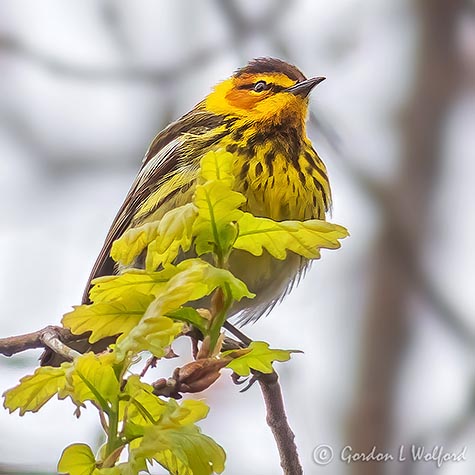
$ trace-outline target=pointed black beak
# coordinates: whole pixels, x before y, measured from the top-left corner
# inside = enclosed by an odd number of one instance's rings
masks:
[[[308,96],[312,89],[317,85],[326,79],[325,77],[316,77],[314,78],[308,79],[298,83],[284,90],[285,91],[304,98]]]

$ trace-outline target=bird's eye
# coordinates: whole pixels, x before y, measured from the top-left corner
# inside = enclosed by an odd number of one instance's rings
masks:
[[[261,80],[255,83],[253,89],[254,91],[259,93],[262,92],[268,88],[268,86],[266,82]]]

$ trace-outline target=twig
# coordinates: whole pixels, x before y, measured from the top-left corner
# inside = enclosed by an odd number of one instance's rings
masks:
[[[267,414],[267,423],[271,429],[278,448],[282,468],[284,475],[300,475],[304,473],[301,465],[294,440],[295,436],[288,423],[285,411],[281,388],[278,380],[278,376],[275,372],[268,375],[263,375],[259,378],[259,382],[265,403]]]
[[[0,339],[0,353],[9,357],[13,355],[30,349],[43,348],[49,348],[62,356],[68,360],[72,360],[76,356],[80,354],[66,345],[64,342],[77,339],[78,335],[73,335],[68,329],[56,326],[48,326],[40,330],[31,333],[15,336]]]
[[[223,328],[227,329],[234,336],[240,340],[245,346],[249,346],[251,343],[253,341],[228,321],[224,321]]]
[[[278,449],[284,475],[299,475],[303,474],[294,439],[294,435],[288,424],[280,386],[278,382],[278,376],[275,372],[269,375],[260,375],[258,380],[262,391],[267,413],[267,422],[273,433]],[[165,395],[177,398],[181,397],[181,392],[200,392],[207,388],[219,378],[220,370],[229,362],[226,358],[221,360],[211,359],[203,359],[189,363],[183,367],[176,369],[173,378],[160,380],[154,383],[155,394]],[[8,357],[26,350],[40,348],[50,348],[68,361],[81,354],[67,346],[64,342],[75,341],[78,337],[65,328],[56,326],[48,326],[35,332],[0,339],[0,353]]]

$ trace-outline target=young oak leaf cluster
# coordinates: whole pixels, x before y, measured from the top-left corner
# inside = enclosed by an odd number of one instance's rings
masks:
[[[128,352],[150,351],[156,356],[163,356],[165,348],[172,342],[160,342],[156,344],[164,320],[171,322],[177,330],[176,337],[181,330],[183,324],[165,316],[181,308],[185,304],[207,296],[219,287],[224,287],[232,300],[239,300],[244,297],[253,297],[243,282],[233,276],[229,271],[217,268],[200,259],[189,259],[177,265],[182,270],[168,281],[160,294],[149,306],[138,324],[130,331],[118,338],[115,348],[115,352],[119,360],[125,358]]]
[[[20,384],[4,393],[4,405],[11,413],[18,409],[21,416],[28,412],[36,412],[57,393],[60,398],[67,384],[66,373],[65,368],[40,367],[36,369],[33,375],[27,375],[20,380]]]
[[[282,260],[286,258],[288,250],[310,259],[316,259],[320,257],[320,248],[336,249],[340,247],[339,239],[346,237],[347,233],[346,229],[340,226],[320,220],[294,221],[285,221],[279,222],[264,218],[258,218],[249,213],[243,213],[238,222],[239,232],[236,240],[233,245],[234,248],[244,250],[256,256],[262,255],[264,249],[277,259]]]
[[[165,401],[153,395],[153,387],[143,382],[135,375],[128,377],[124,385],[120,383],[124,366],[114,364],[112,354],[97,355],[89,353],[76,358],[73,363],[63,363],[60,368],[43,367],[38,369],[35,373],[22,379],[20,385],[5,394],[5,404],[12,412],[19,408],[22,415],[27,411],[35,412],[56,394],[62,399],[69,397],[79,409],[88,400],[99,409],[109,441],[99,450],[99,461],[94,455],[90,447],[84,444],[72,444],[65,449],[59,462],[58,470],[73,475],[122,475],[136,473],[147,468],[147,463],[155,461],[174,474],[185,475],[209,475],[213,473],[221,473],[224,469],[225,454],[222,448],[200,430],[196,423],[207,415],[209,409],[203,402],[188,400],[180,404],[172,399]],[[128,449],[128,463],[116,464],[121,452]]]
[[[176,265],[168,264],[162,271],[150,272],[133,269],[120,275],[103,277],[95,280],[90,295],[93,303],[75,307],[73,311],[66,314],[61,322],[75,334],[90,332],[89,340],[92,344],[104,338],[119,335],[115,348],[116,357],[120,360],[125,358],[128,352],[150,351],[157,357],[163,357],[167,348],[182,331],[183,323],[175,320],[188,321],[175,312],[188,309],[182,305],[206,297],[219,287],[223,287],[233,300],[238,301],[245,297],[253,297],[243,282],[233,276],[229,271],[215,267],[200,259],[188,259]],[[206,322],[198,326],[206,333]],[[171,319],[165,315],[176,313],[176,319]]]
[[[287,361],[294,351],[270,349],[266,342],[253,342],[248,348],[216,354],[227,309],[237,300],[254,297],[245,284],[226,270],[227,258],[234,248],[259,256],[265,251],[277,259],[285,259],[288,251],[313,259],[319,257],[321,248],[337,249],[347,232],[343,227],[318,220],[277,222],[264,218],[258,218],[240,209],[246,198],[233,190],[233,156],[226,151],[206,153],[201,162],[200,176],[192,202],[168,212],[161,220],[129,230],[113,244],[111,255],[123,267],[120,275],[95,278],[90,294],[91,304],[78,306],[63,317],[63,325],[79,336],[85,333],[91,345],[109,336],[117,339],[110,352],[97,355],[88,352],[57,368],[43,367],[21,380],[18,386],[6,392],[4,404],[11,412],[19,409],[21,415],[28,411],[36,412],[55,395],[61,399],[70,398],[79,410],[88,400],[99,410],[107,441],[96,457],[91,448],[84,444],[73,444],[65,449],[58,466],[59,471],[77,475],[134,475],[148,470],[148,464],[156,462],[175,475],[208,475],[224,471],[225,454],[221,447],[202,433],[196,423],[207,415],[208,407],[200,401],[185,401],[179,404],[174,399],[164,400],[153,394],[153,387],[142,382],[137,375],[130,375],[130,366],[139,353],[146,351],[158,358],[163,357],[172,343],[182,332],[185,323],[195,326],[209,340],[211,360],[219,362],[218,367],[226,365],[241,376],[248,376],[252,370],[271,374],[273,361]],[[221,309],[210,319],[187,304],[209,302],[212,293],[221,300]],[[145,269],[133,269],[134,263],[145,252]],[[120,454],[128,450],[127,462],[118,463]],[[192,256],[202,256],[207,255],[206,260]]]
[[[221,473],[224,469],[225,454],[222,448],[211,439],[203,434],[195,423],[207,415],[209,409],[202,401],[185,401],[180,405],[172,399],[166,403],[152,394],[152,387],[139,381],[137,376],[128,378],[126,387],[119,395],[119,420],[123,426],[113,454],[125,449],[124,439],[128,441],[128,462],[111,465],[115,462],[116,456],[98,463],[90,447],[85,444],[72,444],[65,449],[58,464],[58,471],[73,475],[127,475],[148,470],[148,464],[154,461],[161,465],[171,473],[183,475],[209,475],[213,473]],[[99,452],[105,452],[106,445]]]
[[[123,431],[130,443],[129,448],[129,461],[138,469],[143,469],[147,461],[155,461],[167,469],[170,473],[184,475],[209,475],[213,473],[221,473],[224,469],[225,455],[223,449],[210,438],[202,433],[196,423],[207,416],[209,408],[201,401],[186,400],[179,405],[173,398],[166,402],[152,394],[152,386],[140,381],[139,376],[131,376],[127,381],[124,391],[126,395],[120,405],[120,418],[126,417],[128,421],[125,425]]]
[[[288,250],[311,259],[320,258],[320,248],[336,249],[340,247],[339,240],[348,236],[348,232],[344,227],[321,220],[293,221],[282,221],[278,222],[265,218],[256,217],[239,209],[246,200],[242,194],[232,190],[234,179],[232,172],[233,155],[223,151],[207,153],[202,159],[200,182],[197,186],[193,202],[172,210],[174,227],[178,232],[175,239],[171,239],[170,228],[163,224],[168,215],[157,224],[149,223],[128,231],[114,243],[111,254],[115,260],[125,266],[129,265],[147,248],[147,270],[153,270],[170,262],[190,250],[193,245],[198,256],[214,252],[219,257],[226,256],[234,247],[260,256],[264,249],[277,259],[285,260]]]

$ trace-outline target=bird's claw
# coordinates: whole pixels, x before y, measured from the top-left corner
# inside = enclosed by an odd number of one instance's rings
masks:
[[[248,391],[254,384],[255,382],[259,380],[262,375],[262,373],[255,372],[251,377],[247,379],[247,385],[238,392],[242,393]]]
[[[233,373],[231,377],[235,385],[240,385],[247,382],[246,386],[240,390],[241,393],[245,392],[251,388],[255,383],[259,381],[267,384],[271,384],[276,382],[278,377],[277,373],[273,372],[268,374],[264,373],[254,370],[252,370],[252,377],[243,377],[235,373]]]
[[[243,377],[237,374],[238,373],[233,373],[231,376],[233,383],[237,385],[241,385],[247,382],[246,386],[240,390],[240,392],[244,392],[248,390],[259,378],[260,374],[254,374],[250,377]]]
[[[233,372],[231,376],[233,383],[237,385],[240,385],[246,382],[248,379],[247,377],[243,377],[234,372]]]

